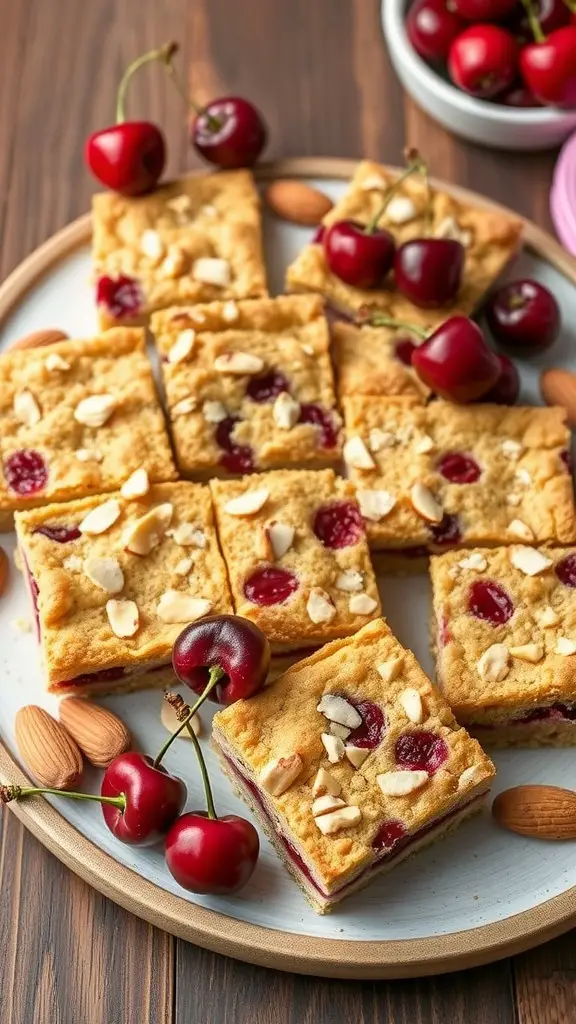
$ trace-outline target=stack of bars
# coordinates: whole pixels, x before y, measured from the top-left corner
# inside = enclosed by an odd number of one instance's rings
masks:
[[[562,409],[434,402],[409,365],[418,341],[409,331],[338,321],[328,330],[326,304],[352,317],[365,303],[421,327],[432,328],[454,311],[469,315],[518,250],[522,225],[513,218],[476,209],[408,178],[384,214],[398,243],[427,231],[461,241],[467,250],[464,284],[452,310],[419,311],[393,288],[367,292],[346,285],[328,271],[321,243],[309,243],[286,273],[290,295],[268,298],[262,253],[259,199],[251,174],[242,171],[190,177],[135,199],[105,193],[94,199],[94,250],[101,335],[0,356],[0,528],[16,528],[40,639],[48,689],[56,693],[97,694],[172,684],[171,649],[183,625],[208,614],[234,612],[258,624],[271,642],[277,681],[268,690],[217,715],[214,736],[225,770],[250,803],[316,910],[325,910],[383,870],[451,828],[481,805],[495,769],[466,728],[485,744],[570,744],[576,740],[576,526],[568,451],[570,438]],[[405,572],[430,566],[434,596],[434,635],[440,695],[382,621],[375,571]],[[365,161],[325,223],[348,217],[368,224],[392,180],[386,169]],[[161,404],[144,346],[149,324],[159,359],[165,407]]]

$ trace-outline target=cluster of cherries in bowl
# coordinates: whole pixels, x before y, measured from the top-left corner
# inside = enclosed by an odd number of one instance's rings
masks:
[[[406,22],[407,37],[418,54],[428,62],[440,68],[445,67],[453,84],[475,98],[488,99],[511,107],[535,107],[546,105],[567,109],[576,107],[576,5],[573,0],[414,0],[408,11]]]
[[[95,178],[107,188],[127,196],[142,195],[154,189],[162,175],[166,161],[166,143],[163,131],[157,124],[147,120],[126,120],[125,102],[128,85],[134,73],[146,64],[156,62],[163,66],[181,94],[187,106],[194,110],[189,129],[191,142],[197,152],[207,161],[222,169],[250,167],[256,162],[267,142],[267,127],[257,108],[246,99],[235,96],[220,97],[201,107],[191,100],[173,65],[173,58],[179,48],[175,42],[143,55],[131,63],[124,74],[117,93],[116,123],[90,135],[85,145],[85,162]]]
[[[100,802],[106,826],[118,840],[129,845],[145,847],[163,842],[167,867],[182,888],[196,893],[221,895],[235,893],[245,885],[253,873],[259,854],[259,836],[252,823],[237,815],[217,816],[202,750],[190,724],[194,715],[207,698],[225,706],[253,695],[264,686],[270,667],[269,641],[257,626],[238,616],[222,615],[204,618],[186,627],[176,640],[173,651],[173,663],[176,676],[199,696],[191,708],[178,695],[164,695],[174,708],[181,724],[169,738],[155,759],[140,752],[130,751],[116,757],[105,771],[100,796],[82,793],[68,793],[46,788],[7,786],[0,787],[0,799],[4,802],[44,793]],[[207,809],[183,813],[188,791],[183,780],[168,772],[161,763],[173,742],[185,728],[194,744],[203,780]]]

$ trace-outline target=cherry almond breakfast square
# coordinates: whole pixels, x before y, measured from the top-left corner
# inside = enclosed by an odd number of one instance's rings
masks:
[[[145,492],[99,496],[16,514],[16,530],[36,619],[49,690],[59,694],[102,694],[169,685],[175,681],[170,661],[174,642],[185,625],[205,615],[231,612],[231,604],[225,566],[218,545],[209,490],[201,485],[181,482],[154,486]]]
[[[340,419],[336,410],[332,370],[329,353],[329,332],[320,296],[282,296],[278,298],[218,303],[162,311],[152,316],[152,329],[158,345],[178,464],[183,474],[197,478],[238,475],[256,470],[307,467],[316,468],[336,463],[341,457]]]
[[[262,296],[267,294],[265,269],[262,254],[260,204],[252,175],[249,171],[239,170],[214,174],[194,175],[167,183],[144,195],[126,196],[111,192],[96,194],[93,199],[93,257],[100,325],[104,329],[116,324],[131,325],[145,324],[152,311],[177,304]]]
[[[426,406],[403,399],[357,396],[343,399],[346,438],[343,455],[356,488],[359,505],[366,522],[369,544],[386,569],[415,567],[431,551],[438,552],[450,547],[492,546],[517,543],[570,543],[576,540],[576,524],[573,489],[567,456],[570,437],[563,409],[485,405],[459,406],[437,400]]]
[[[483,744],[499,746],[576,745],[576,550],[568,548],[536,548],[513,544],[507,547],[446,554],[432,558],[431,565],[438,683],[458,720],[473,732]]]
[[[415,307],[443,307],[426,313],[436,325],[453,313],[469,314],[477,307],[483,296],[518,251],[522,229],[522,221],[501,211],[477,208],[434,187],[429,188],[426,174],[411,172],[396,188],[380,218],[378,214],[398,177],[379,164],[364,161],[359,164],[348,191],[323,219],[324,233],[320,239],[307,245],[286,272],[288,291],[313,291],[321,293],[333,308],[355,314],[364,305],[378,308],[397,320],[416,322]],[[376,219],[374,227],[388,232],[390,255],[379,261],[373,250],[385,242],[373,232],[360,235],[352,228],[353,239],[331,235],[330,229],[339,222],[367,227]],[[443,240],[446,244],[423,247],[415,254],[404,245],[430,239]],[[413,272],[416,264],[427,267],[426,277],[417,283]],[[384,283],[386,273],[395,265],[395,285]],[[379,263],[382,272],[372,277],[371,269]],[[350,227],[338,228],[338,235],[350,234]]]
[[[459,727],[444,699],[433,687],[411,653],[400,645],[381,618],[366,625],[352,637],[331,643],[290,669],[264,692],[216,714],[212,736],[226,773],[251,807],[284,862],[316,912],[325,913],[346,897],[427,844],[452,830],[482,806],[495,770],[478,743]]]
[[[14,511],[117,489],[138,469],[152,482],[174,480],[176,472],[160,404],[155,389],[151,367],[145,355],[143,330],[118,328],[90,340],[60,342],[49,346],[10,352],[0,356],[0,528],[10,529]]]

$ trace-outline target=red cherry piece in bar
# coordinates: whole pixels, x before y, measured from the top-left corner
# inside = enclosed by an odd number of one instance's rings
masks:
[[[311,403],[302,403],[300,412],[299,423],[307,423],[319,427],[320,446],[327,449],[336,448],[339,438],[339,426],[335,419],[334,414],[329,410],[317,404]]]
[[[33,532],[36,534],[40,534],[57,543],[67,543],[75,541],[81,537],[81,532],[77,526],[51,526],[47,525],[36,528]]]
[[[383,824],[378,831],[372,841],[372,848],[377,852],[391,851],[407,834],[407,829],[402,821],[391,819]]]
[[[294,573],[279,567],[268,566],[256,570],[244,583],[244,592],[246,599],[259,606],[271,606],[284,603],[298,590],[299,583]]]
[[[481,397],[497,382],[501,371],[501,365],[494,352],[489,349],[478,326],[466,317],[454,316],[447,320],[416,348],[412,356],[412,365],[424,383],[435,393],[448,400],[463,403],[471,402]]]
[[[375,749],[383,740],[386,730],[386,720],[384,712],[380,706],[369,700],[359,701],[346,696],[346,700],[353,705],[362,718],[362,724],[350,732],[346,742],[351,745],[367,749]]]
[[[364,534],[364,523],[358,507],[354,502],[342,501],[337,501],[319,508],[315,514],[312,526],[314,533],[325,547],[336,550],[348,547],[358,543]]]
[[[493,625],[503,625],[511,618],[514,612],[514,605],[511,598],[501,585],[492,580],[481,580],[473,583],[470,587],[468,597],[468,612],[474,616]]]
[[[436,734],[425,731],[416,731],[402,734],[395,744],[395,760],[399,768],[416,771],[425,771],[432,775],[446,762],[449,756],[449,749],[444,739]]]
[[[478,24],[469,27],[457,37],[451,46],[448,59],[448,68],[450,77],[454,84],[467,93],[477,98],[489,99],[496,96],[511,85],[516,78],[518,67],[518,45],[513,35],[500,26],[489,24]]]
[[[239,616],[228,615],[206,617],[186,627],[178,637],[173,647],[173,667],[178,678],[198,694],[202,694],[209,681],[210,669],[216,666],[224,673],[210,693],[210,699],[223,704],[230,704],[239,699],[248,697],[262,688],[267,678],[270,662],[270,648],[267,638],[255,624]]]
[[[220,462],[230,473],[241,474],[246,474],[254,471],[254,454],[252,448],[247,445],[241,445],[235,442],[232,437],[233,430],[239,421],[238,417],[227,417],[217,425],[215,433],[215,441],[223,452],[220,458]]]
[[[576,25],[569,25],[551,32],[543,42],[536,42],[526,45],[520,53],[520,69],[525,83],[532,92],[542,103],[566,109],[576,108]]]
[[[31,496],[45,489],[48,482],[48,467],[42,455],[37,451],[30,449],[23,449],[15,452],[6,459],[3,467],[7,485],[11,491],[22,496]]]
[[[127,844],[142,846],[152,845],[162,839],[183,808],[186,801],[187,791],[182,780],[171,775],[160,765],[155,767],[151,758],[138,752],[129,752],[116,757],[106,770],[101,787],[101,795],[108,797],[126,796],[125,809],[103,804],[102,811],[107,826],[118,839]]]
[[[445,479],[455,484],[469,484],[478,481],[481,475],[481,470],[478,464],[472,456],[459,452],[450,452],[441,457],[437,465],[438,470]]]
[[[166,864],[171,874],[182,887],[195,893],[223,895],[235,893],[245,886],[254,871],[259,853],[259,839],[257,831],[250,822],[236,815],[229,815],[219,818],[209,818],[205,813],[196,811],[184,814],[174,822],[166,838],[165,849]]]
[[[571,452],[565,449],[560,452],[560,458],[566,470],[571,474],[573,469],[573,463],[572,456]]]
[[[493,336],[498,343],[519,349],[544,350],[550,347],[556,339],[560,330],[561,318],[558,303],[550,291],[539,282],[529,279],[522,279],[505,285],[496,291],[487,302],[485,309],[486,320]]]
[[[262,116],[254,105],[247,100],[237,96],[227,96],[213,100],[203,108],[191,122],[190,131],[191,141],[198,153],[207,161],[223,169],[234,169],[253,166],[266,145],[267,137],[267,129]]]
[[[96,289],[96,302],[98,306],[103,306],[110,316],[118,320],[136,317],[140,314],[144,306],[144,296],[139,282],[135,279],[126,275],[121,274],[116,277],[105,275],[98,279]]]
[[[425,61],[446,61],[451,44],[464,27],[463,21],[454,11],[449,0],[416,0],[409,9],[406,21],[406,30],[410,41],[415,50]]]
[[[456,298],[461,286],[466,251],[461,243],[452,239],[430,238],[422,238],[407,241],[397,250],[394,262],[395,277],[397,286],[416,306],[423,308],[439,308],[452,302]]]
[[[337,221],[327,228],[323,241],[328,267],[340,280],[355,287],[363,289],[374,289],[379,287],[394,264],[395,243],[392,235],[384,229],[378,229],[368,232],[363,224],[351,220]]]
[[[430,524],[429,528],[435,544],[448,547],[458,544],[462,539],[462,532],[459,518],[456,514],[445,513],[440,523],[435,525]]]
[[[517,368],[510,358],[504,355],[496,353],[496,357],[500,363],[501,369],[500,375],[495,385],[478,400],[484,403],[489,403],[507,405],[513,405],[517,402],[520,392],[520,377]]]
[[[559,580],[566,586],[572,588],[576,588],[576,555],[573,554],[568,556],[555,565],[555,572]]]
[[[279,394],[289,391],[289,385],[284,375],[278,370],[272,370],[266,374],[252,377],[247,384],[246,391],[247,396],[253,401],[259,403],[266,403],[274,400]]]

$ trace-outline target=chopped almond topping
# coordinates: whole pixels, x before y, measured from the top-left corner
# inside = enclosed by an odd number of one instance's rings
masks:
[[[105,394],[99,394],[90,396],[80,401],[76,407],[74,413],[74,417],[76,421],[82,424],[94,428],[102,427],[112,416],[117,406],[117,401],[113,396]]]
[[[357,491],[357,497],[361,513],[364,518],[370,521],[379,522],[389,514],[396,505],[396,499],[388,492],[384,490],[373,490],[361,489]]]
[[[268,500],[270,496],[269,490],[265,488],[259,488],[252,490],[248,490],[237,497],[230,499],[224,506],[224,510],[227,514],[235,516],[250,516],[255,514],[261,510]]]
[[[377,776],[376,780],[381,790],[385,796],[394,797],[404,797],[420,789],[429,782],[429,774],[425,771],[398,770],[400,771],[390,771]]]
[[[576,641],[572,639],[561,636],[557,638],[554,654],[555,653],[562,656],[570,656],[576,654]]]
[[[315,819],[316,824],[320,831],[325,835],[330,835],[351,827],[358,825],[362,819],[362,814],[358,806],[345,806],[335,811],[325,814]]]
[[[371,470],[375,468],[376,464],[362,439],[358,436],[354,436],[345,441],[343,448],[343,457],[346,464],[355,468],[367,470]]]
[[[404,661],[404,656],[402,655],[391,658],[387,662],[378,664],[376,668],[382,679],[386,682],[390,682],[398,677],[403,667]]]
[[[316,797],[328,794],[334,796],[338,796],[341,792],[341,787],[339,782],[324,768],[319,768],[313,784],[312,791],[313,796]]]
[[[90,556],[83,562],[83,570],[85,575],[97,586],[108,593],[113,594],[119,593],[124,588],[124,575],[121,567],[116,558],[101,558],[94,556]]]
[[[299,776],[304,768],[304,763],[299,753],[293,753],[287,757],[283,757],[270,761],[262,770],[259,776],[259,782],[262,788],[276,798],[286,792]]]
[[[351,593],[361,591],[364,585],[363,574],[357,570],[346,569],[338,574],[335,583],[336,588],[343,591]]]
[[[398,443],[398,436],[389,431],[383,431],[378,428],[372,428],[369,433],[369,446],[371,451],[375,453],[387,447],[395,447]]]
[[[328,759],[331,763],[337,763],[343,759],[345,751],[344,743],[340,738],[328,733],[323,733],[321,736],[321,740],[326,752]]]
[[[121,507],[119,502],[115,499],[111,499],[89,511],[79,525],[80,532],[87,535],[98,535],[107,531],[117,520],[121,513]]]
[[[159,233],[152,229],[146,229],[142,234],[140,240],[140,249],[143,254],[150,259],[155,261],[161,259],[165,251],[165,246]]]
[[[359,769],[370,754],[370,750],[369,749],[357,747],[353,745],[345,745],[345,756],[355,769]]]
[[[330,722],[329,730],[331,734],[345,741],[348,737],[352,730],[336,722]]]
[[[423,435],[416,443],[414,448],[415,454],[425,454],[429,453],[434,450],[435,444],[432,438],[428,435]]]
[[[31,426],[37,424],[42,418],[42,414],[36,399],[30,390],[24,389],[15,395],[13,402],[13,411],[16,418],[19,422],[27,426]]]
[[[192,276],[194,280],[224,288],[230,285],[231,281],[231,273],[229,261],[220,258],[206,257],[196,259],[192,267]]]
[[[273,418],[276,425],[279,429],[290,430],[297,424],[300,416],[301,408],[300,403],[287,392],[281,392],[274,401],[272,412]]]
[[[402,225],[407,223],[414,219],[417,214],[417,209],[410,197],[397,195],[392,198],[388,204],[384,216],[386,220],[395,225]]]
[[[490,646],[479,659],[477,666],[480,677],[487,682],[496,682],[501,681],[509,675],[510,667],[510,658],[508,648],[503,644],[497,643]]]
[[[155,507],[138,519],[132,522],[124,529],[122,537],[122,546],[131,553],[142,556],[146,556],[161,543],[170,525],[173,514],[173,504],[165,503]]]
[[[534,664],[538,663],[544,656],[544,647],[542,643],[532,643],[528,644],[510,647],[509,652],[512,657],[521,660]]]
[[[81,462],[94,462],[99,463],[103,461],[103,454],[97,449],[78,449],[75,453],[77,459]]]
[[[317,587],[313,587],[310,592],[306,606],[308,616],[313,623],[317,624],[331,621],[334,617],[336,613],[336,609],[328,593],[321,588]]]
[[[378,602],[372,597],[365,593],[358,593],[351,596],[349,602],[349,610],[351,614],[364,615],[369,615],[373,613],[378,606]]]
[[[319,817],[324,814],[331,812],[347,805],[345,801],[339,797],[337,797],[327,794],[317,798],[313,803],[311,809],[313,817]]]
[[[478,572],[484,572],[487,568],[488,563],[484,555],[476,552],[465,557],[458,562],[458,566],[463,569],[469,569]]]
[[[409,686],[399,695],[399,700],[408,719],[415,724],[420,724],[423,720],[423,708],[421,696],[418,690]]]
[[[481,773],[481,769],[479,765],[473,765],[468,767],[460,774],[458,782],[458,789],[460,790],[480,781],[479,777]]]
[[[316,709],[319,712],[331,722],[335,722],[350,729],[356,729],[362,724],[362,720],[361,716],[354,706],[344,698],[335,694],[326,693],[322,697]]]
[[[257,356],[252,354],[239,351],[232,351],[216,357],[213,364],[214,368],[218,373],[232,375],[239,375],[241,376],[259,374],[265,367],[264,360]]]
[[[193,559],[189,557],[180,560],[176,565],[174,569],[175,574],[179,576],[186,576],[190,571],[193,565]]]
[[[443,508],[434,496],[431,490],[420,482],[418,482],[412,486],[410,493],[410,501],[416,513],[428,522],[437,523],[441,523],[444,513]]]
[[[558,625],[560,621],[560,617],[556,611],[550,606],[547,606],[541,609],[536,609],[534,613],[536,620],[541,627],[546,628]]]
[[[194,349],[196,336],[195,331],[191,328],[187,328],[179,333],[175,342],[168,352],[167,357],[169,363],[173,364],[177,364],[185,361]]]
[[[518,546],[510,548],[510,561],[513,566],[528,576],[535,576],[549,568],[553,564],[553,560],[536,549],[531,547]]]
[[[70,363],[57,353],[51,351],[46,358],[44,365],[49,372],[53,372],[60,371],[65,372],[71,369]]]
[[[535,536],[531,528],[522,521],[518,519],[513,519],[507,527],[507,532],[516,539],[527,541],[529,542],[534,540]]]
[[[110,599],[106,605],[106,611],[109,622],[113,632],[118,638],[125,638],[133,636],[137,631],[139,627],[139,611],[135,602],[131,600],[118,600]]]
[[[233,323],[238,319],[239,313],[237,304],[233,300],[229,300],[222,306],[222,319],[228,323]]]
[[[206,400],[202,406],[202,412],[205,420],[210,423],[217,424],[227,418],[228,413],[223,403],[217,400]]]
[[[186,415],[196,410],[197,406],[197,400],[192,396],[187,396],[175,404],[170,410],[170,412],[172,419]]]
[[[192,622],[208,614],[212,607],[212,602],[203,598],[199,598],[174,590],[169,590],[161,595],[156,609],[158,616],[163,622],[171,624]]]
[[[501,444],[502,453],[508,458],[514,459],[518,459],[524,450],[524,446],[516,440],[510,439],[505,439]]]
[[[295,532],[294,526],[274,520],[269,522],[264,528],[265,535],[267,539],[270,550],[270,556],[275,560],[279,559],[291,549],[294,540]]]
[[[150,483],[148,473],[145,468],[141,468],[134,471],[121,487],[121,493],[124,498],[131,499],[144,496],[150,491]]]

